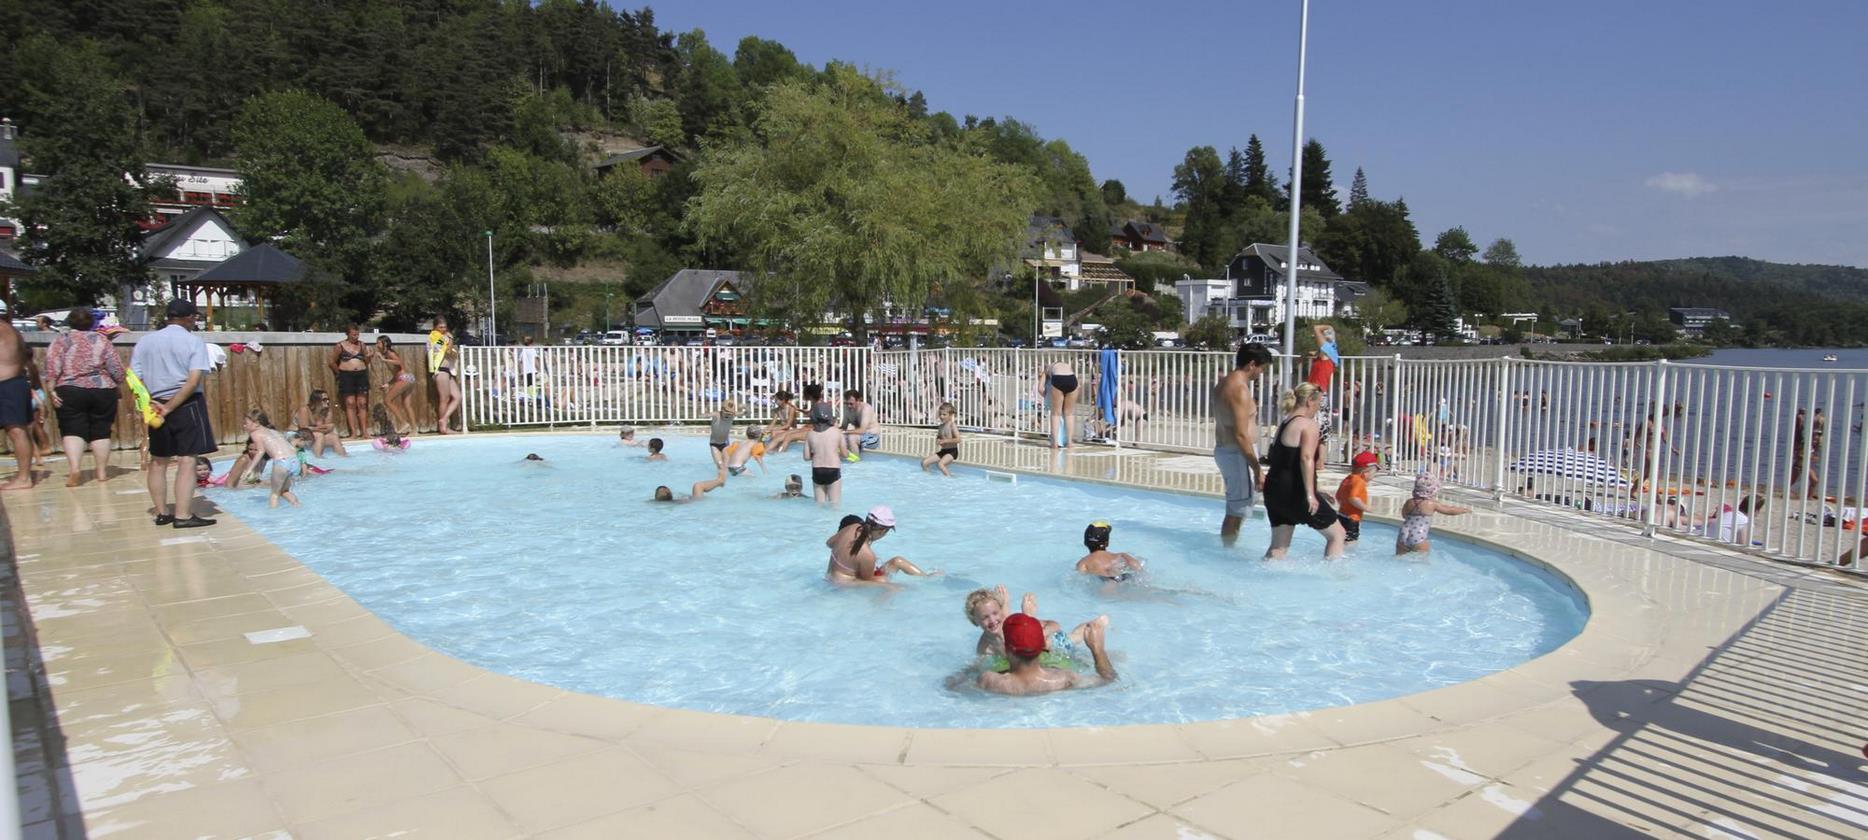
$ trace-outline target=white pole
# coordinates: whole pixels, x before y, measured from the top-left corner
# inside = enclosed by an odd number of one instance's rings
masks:
[[[489,229],[485,233],[487,240],[487,264],[489,287],[489,321],[486,340],[482,344],[492,346],[496,340],[497,308],[494,281],[493,252],[493,232]]]
[[[1286,283],[1283,349],[1286,363],[1280,366],[1282,382],[1288,387],[1291,382],[1294,365],[1294,344],[1296,325],[1295,307],[1299,258],[1302,166],[1305,70],[1308,18],[1308,0],[1301,0],[1299,55],[1295,105],[1289,211],[1289,248],[1286,265]]]

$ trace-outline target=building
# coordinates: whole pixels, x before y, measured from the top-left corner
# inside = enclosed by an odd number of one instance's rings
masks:
[[[1226,318],[1235,331],[1249,333],[1283,325],[1285,319],[1287,247],[1256,243],[1242,250],[1229,264],[1226,281],[1230,291],[1223,300],[1211,301],[1201,314],[1217,314]],[[1371,288],[1366,283],[1347,280],[1332,270],[1307,248],[1299,248],[1297,273],[1298,286],[1294,304],[1296,317],[1313,319],[1354,316],[1356,301],[1368,294]],[[1209,297],[1208,287],[1197,287],[1185,279],[1175,284],[1178,292],[1183,284],[1203,297]]]
[[[226,210],[238,205],[241,182],[238,172],[232,169],[161,163],[147,163],[144,168],[152,180],[173,180],[174,191],[166,195],[158,195],[151,201],[156,214],[150,223],[151,229],[161,227],[179,218],[195,208],[204,207]]]
[[[1079,249],[1079,275],[1080,283],[1086,285],[1093,284],[1126,289],[1132,289],[1135,283],[1134,279],[1118,268],[1113,259]]]
[[[1020,252],[1021,260],[1026,268],[1047,281],[1054,288],[1077,290],[1081,284],[1081,272],[1080,247],[1070,227],[1056,217],[1034,215],[1030,219],[1025,240]]]
[[[1702,337],[1706,326],[1715,320],[1723,320],[1729,324],[1731,317],[1725,310],[1713,308],[1697,307],[1677,307],[1668,309],[1669,321],[1674,324],[1678,333],[1684,337]]]
[[[751,325],[742,294],[746,277],[741,272],[699,269],[684,269],[675,273],[636,300],[634,322],[638,327],[653,329],[665,334],[693,334],[712,328],[725,331],[741,329]]]
[[[157,290],[166,288],[171,295],[204,272],[245,251],[247,246],[229,219],[212,205],[198,205],[168,220],[166,224],[145,233],[141,245],[141,255],[151,281],[140,287],[122,287],[118,298],[120,317],[127,326],[135,327],[150,323],[151,307],[165,299]],[[209,300],[196,298],[197,305],[208,306]]]
[[[676,154],[661,146],[652,146],[618,153],[605,157],[593,167],[599,177],[605,176],[615,167],[630,163],[635,164],[641,173],[652,179],[661,177],[669,172],[680,159]]]
[[[18,199],[21,179],[21,160],[17,144],[15,127],[10,119],[0,119],[0,202],[10,204]],[[21,226],[17,219],[0,216],[0,241],[12,241],[20,236]]]
[[[1167,236],[1164,228],[1157,224],[1131,219],[1111,226],[1109,233],[1112,246],[1125,248],[1136,253],[1155,251],[1173,252],[1176,244]]]
[[[1226,315],[1225,304],[1232,294],[1233,283],[1230,279],[1212,278],[1197,279],[1188,277],[1174,282],[1174,292],[1182,302],[1184,323],[1192,323],[1210,314]]]

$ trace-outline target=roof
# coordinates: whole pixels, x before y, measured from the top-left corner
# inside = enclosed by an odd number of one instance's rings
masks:
[[[238,178],[239,170],[231,168],[202,166],[184,164],[162,163],[145,163],[145,169],[175,170],[180,171],[219,174]]]
[[[20,260],[15,255],[0,249],[0,275],[21,275],[35,273],[36,269]]]
[[[1730,318],[1729,313],[1723,309],[1703,307],[1672,307],[1669,311],[1684,317]]]
[[[1095,282],[1114,282],[1133,283],[1134,279],[1116,267],[1114,261],[1107,257],[1084,251],[1081,255],[1080,272],[1079,276],[1081,280]]]
[[[245,250],[196,276],[191,282],[202,285],[279,285],[301,281],[307,273],[303,262],[268,242]]]
[[[1267,269],[1280,275],[1284,274],[1283,266],[1288,260],[1289,246],[1255,243],[1246,247],[1234,260],[1246,257],[1256,257],[1265,262]],[[1320,266],[1322,270],[1300,269],[1298,279],[1344,280],[1342,276],[1331,269],[1307,247],[1299,247],[1299,264]]]
[[[142,253],[146,259],[158,259],[169,247],[186,238],[202,224],[215,220],[236,237],[240,239],[237,229],[227,217],[211,206],[198,205],[160,227],[143,234]],[[192,265],[195,261],[184,261]]]
[[[1128,237],[1132,236],[1145,242],[1166,244],[1171,241],[1161,226],[1148,222],[1129,219],[1118,225],[1113,225],[1111,229],[1111,236]]]
[[[1335,299],[1340,303],[1352,302],[1368,295],[1372,290],[1369,282],[1345,280],[1337,284]]]
[[[680,159],[673,151],[660,146],[651,146],[643,148],[613,154],[598,162],[594,168],[599,169],[609,168],[626,162],[638,160],[653,155],[658,152],[662,153],[672,159]]]
[[[742,273],[737,271],[698,269],[684,269],[677,272],[637,299],[638,310],[634,320],[638,326],[663,327],[663,319],[669,316],[683,316],[702,317],[701,306],[724,285],[730,283],[738,287],[743,286]]]

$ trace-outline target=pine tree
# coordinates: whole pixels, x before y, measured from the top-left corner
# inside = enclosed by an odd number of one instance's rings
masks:
[[[1409,307],[1419,313],[1416,326],[1423,331],[1440,338],[1450,338],[1456,335],[1457,308],[1454,291],[1450,280],[1444,273],[1425,283],[1425,296],[1416,307]]]
[[[1324,148],[1319,141],[1312,139],[1305,144],[1302,153],[1302,182],[1300,194],[1302,206],[1316,208],[1326,221],[1340,214],[1341,207],[1335,193],[1329,162]]]
[[[1245,192],[1248,197],[1256,196],[1273,208],[1278,208],[1283,200],[1283,195],[1267,163],[1263,145],[1254,133],[1250,136],[1245,154],[1245,177],[1244,182]]]
[[[1358,167],[1353,178],[1348,206],[1352,210],[1362,203],[1367,201],[1369,197],[1366,177],[1362,168]]]

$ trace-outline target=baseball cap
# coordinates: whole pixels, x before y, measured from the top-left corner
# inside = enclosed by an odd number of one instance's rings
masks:
[[[1005,647],[1008,654],[1024,658],[1036,657],[1044,652],[1046,648],[1042,623],[1038,619],[1023,613],[1015,613],[1005,619],[1002,625]]]
[[[1358,468],[1369,466],[1373,466],[1379,463],[1379,458],[1374,452],[1368,451],[1363,451],[1354,456],[1352,463],[1353,467]]]
[[[879,505],[870,509],[866,515],[869,520],[885,527],[893,528],[896,524],[896,520],[891,508],[885,505]]]
[[[192,301],[184,298],[177,298],[169,301],[166,308],[168,318],[178,318],[191,316],[199,314],[197,308]]]
[[[828,403],[817,403],[811,410],[810,420],[814,427],[828,427],[834,423],[834,414]]]

